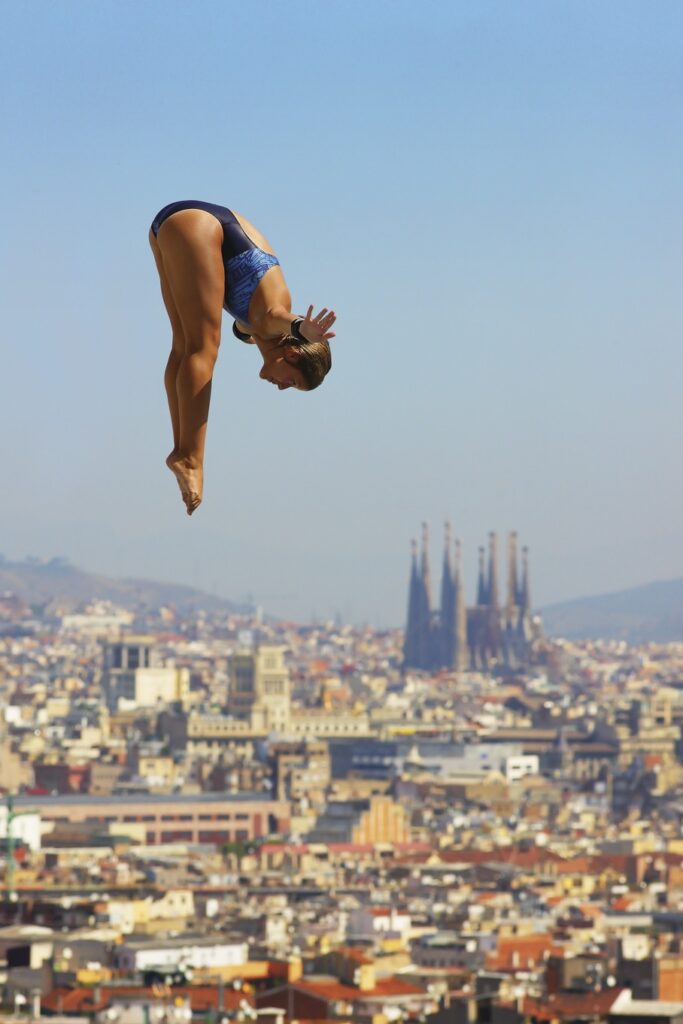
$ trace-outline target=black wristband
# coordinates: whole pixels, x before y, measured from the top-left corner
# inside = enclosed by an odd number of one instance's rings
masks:
[[[306,340],[301,333],[300,326],[304,321],[304,317],[296,317],[292,322],[290,326],[290,336],[299,342],[305,342]]]
[[[252,334],[241,332],[237,326],[237,322],[234,320],[232,328],[233,334],[240,340],[245,342],[250,340]]]

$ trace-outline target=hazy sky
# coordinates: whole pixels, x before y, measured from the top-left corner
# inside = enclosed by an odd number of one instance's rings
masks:
[[[2,359],[0,413],[4,433],[0,549],[8,557],[64,555],[86,569],[188,582],[240,600],[249,594],[273,613],[401,624],[405,614],[410,541],[425,518],[432,526],[435,577],[446,516],[464,543],[468,598],[473,599],[477,548],[490,530],[516,528],[530,550],[535,605],[682,574],[683,333],[683,3],[661,0],[584,2],[345,0],[264,0],[260,2],[141,0],[5,0],[0,45]],[[146,233],[159,207],[189,197],[233,206],[263,229],[279,254],[298,312],[310,302],[333,306],[339,315],[332,374],[316,393],[279,392],[258,379],[259,355],[232,339],[226,317],[208,433],[204,506],[189,520],[164,459],[172,442],[161,377],[171,338]]]

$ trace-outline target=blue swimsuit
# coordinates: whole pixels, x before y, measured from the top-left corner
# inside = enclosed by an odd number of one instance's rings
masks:
[[[251,298],[260,280],[271,267],[279,265],[279,260],[273,255],[262,250],[249,239],[233,213],[225,207],[200,201],[179,201],[167,205],[156,216],[152,224],[152,232],[156,238],[162,223],[174,213],[187,209],[199,209],[210,213],[221,223],[223,230],[222,252],[225,274],[224,308],[237,320],[249,325],[249,306]]]

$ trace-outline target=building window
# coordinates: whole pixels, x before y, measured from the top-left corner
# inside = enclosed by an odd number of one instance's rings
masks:
[[[198,834],[198,841],[201,843],[214,843],[227,842],[229,839],[229,832],[222,830],[217,830],[213,831],[207,830],[201,830]]]

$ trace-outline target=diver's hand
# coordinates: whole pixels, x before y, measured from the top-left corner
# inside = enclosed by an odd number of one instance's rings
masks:
[[[336,315],[333,311],[329,311],[325,307],[313,318],[313,306],[310,304],[305,318],[299,324],[299,330],[301,335],[309,342],[318,342],[335,337],[335,332],[328,330],[336,322]]]

